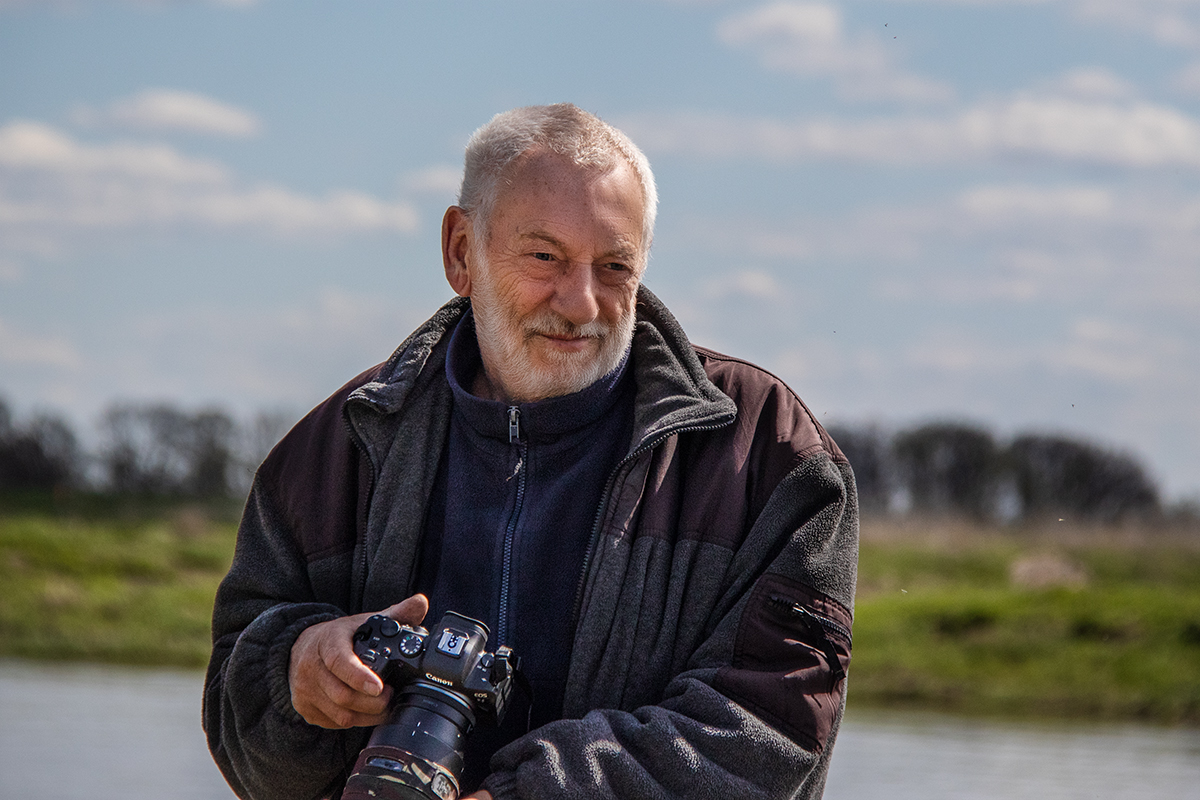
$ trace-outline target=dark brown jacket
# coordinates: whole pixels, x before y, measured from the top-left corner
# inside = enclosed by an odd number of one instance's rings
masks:
[[[637,385],[633,441],[607,484],[579,585],[576,624],[562,719],[535,730],[496,753],[485,787],[498,798],[750,798],[820,797],[843,704],[857,557],[857,511],[852,474],[847,462],[801,401],[777,378],[748,363],[692,347],[666,308],[643,287],[639,296],[632,364]],[[450,394],[443,372],[448,334],[468,305],[461,298],[446,305],[401,346],[388,362],[361,375],[304,418],[261,465],[242,521],[234,563],[218,593],[213,622],[214,648],[206,683],[204,722],[213,756],[238,794],[258,800],[313,798],[337,791],[370,731],[329,731],[306,724],[291,707],[286,672],[291,645],[305,627],[336,616],[384,608],[410,594],[425,509],[450,420]]]

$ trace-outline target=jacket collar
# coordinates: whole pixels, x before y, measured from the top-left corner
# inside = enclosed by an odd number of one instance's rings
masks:
[[[635,331],[632,349],[632,364],[636,386],[634,430],[631,452],[650,447],[664,438],[683,429],[714,428],[731,423],[737,414],[736,404],[712,383],[678,322],[662,302],[644,286],[638,288]],[[469,307],[469,299],[458,297],[445,304],[425,323],[406,339],[383,366],[377,377],[354,390],[348,397],[346,412],[351,415],[362,409],[385,415],[395,413],[403,406],[421,374],[430,369],[443,370],[448,334],[463,318]]]
[[[633,366],[637,388],[632,452],[652,446],[667,436],[685,429],[714,428],[730,424],[738,414],[736,404],[711,381],[681,326],[662,302],[643,285],[638,292],[637,317],[633,346]]]

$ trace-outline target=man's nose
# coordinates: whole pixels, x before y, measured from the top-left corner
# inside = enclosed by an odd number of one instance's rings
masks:
[[[595,320],[600,312],[596,294],[597,289],[596,280],[591,265],[572,261],[563,272],[559,274],[552,305],[553,310],[577,326],[583,326]]]

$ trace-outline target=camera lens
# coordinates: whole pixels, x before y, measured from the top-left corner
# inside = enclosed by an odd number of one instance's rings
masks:
[[[458,697],[435,686],[418,682],[406,686],[389,721],[375,729],[366,747],[361,753],[343,794],[343,800],[454,800],[459,793],[458,777],[464,769],[463,753],[465,738],[474,723],[474,716]]]

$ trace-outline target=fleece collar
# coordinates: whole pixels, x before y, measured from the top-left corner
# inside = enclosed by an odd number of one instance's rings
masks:
[[[714,428],[729,424],[736,416],[736,403],[712,384],[680,325],[662,302],[642,285],[638,291],[635,333],[632,348],[632,368],[636,386],[634,432],[631,452],[650,446],[681,429]],[[469,299],[458,297],[446,304],[401,344],[382,368],[377,378],[366,383],[349,394],[346,411],[352,422],[357,414],[389,415],[403,407],[413,388],[428,370],[444,371],[449,333],[469,314]]]

